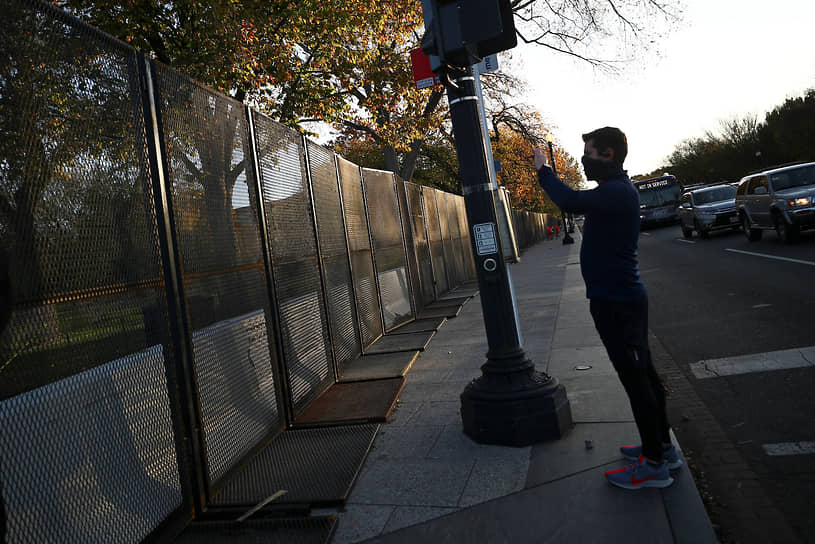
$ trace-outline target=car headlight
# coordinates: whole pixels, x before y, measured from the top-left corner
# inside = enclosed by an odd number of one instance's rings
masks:
[[[797,207],[808,206],[813,203],[813,197],[808,196],[806,197],[801,197],[793,199],[787,201],[787,204],[791,207]]]

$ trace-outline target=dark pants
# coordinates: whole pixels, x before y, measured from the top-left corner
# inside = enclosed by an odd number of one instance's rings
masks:
[[[648,298],[627,302],[616,302],[593,299],[590,302],[590,311],[596,327],[619,378],[628,395],[643,447],[643,454],[647,459],[658,460],[662,458],[661,444],[670,442],[669,425],[667,420],[664,388],[653,366],[648,341]]]

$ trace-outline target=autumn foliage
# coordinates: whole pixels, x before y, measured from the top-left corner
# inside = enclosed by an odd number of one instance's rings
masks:
[[[450,133],[443,87],[416,90],[412,75],[409,51],[417,46],[423,30],[421,1],[384,2],[355,0],[179,0],[164,2],[149,0],[126,0],[114,3],[95,0],[55,0],[59,6],[206,85],[252,105],[276,121],[308,131],[310,121],[325,122],[342,132],[339,149],[366,156],[366,162],[396,172],[405,179],[428,183],[434,170],[444,178],[436,185],[455,190],[457,171]],[[500,180],[517,190],[516,204],[536,211],[552,208],[533,183],[534,171],[519,165],[528,163],[530,134],[542,135],[538,123],[527,124],[529,114],[537,120],[535,112],[519,112],[516,105],[504,103],[508,95],[500,92],[502,114],[490,120],[513,132],[495,139],[497,155],[506,164]],[[580,178],[579,172],[570,178],[570,159],[563,157],[562,173],[575,184]]]
[[[497,175],[499,184],[506,187],[510,193],[513,206],[518,209],[548,213],[561,213],[557,207],[540,187],[537,180],[537,175],[532,158],[534,144],[520,134],[508,131],[501,131],[498,139],[494,138],[492,143],[495,160],[500,161],[501,170]],[[573,188],[580,188],[582,177],[579,167],[573,158],[561,148],[554,146],[555,164],[560,178]]]

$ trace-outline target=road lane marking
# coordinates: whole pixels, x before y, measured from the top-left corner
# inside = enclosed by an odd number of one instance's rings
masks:
[[[815,346],[808,347],[715,359],[703,360],[689,365],[691,370],[697,379],[704,379],[725,376],[806,367],[815,367]]]
[[[772,456],[805,455],[815,454],[815,441],[805,441],[801,442],[792,442],[768,444],[763,444],[762,447],[767,455]]]
[[[773,305],[771,304],[765,303],[763,304],[759,304],[752,306],[752,309],[757,309],[761,308],[770,307]]]
[[[761,257],[778,260],[797,263],[806,265],[815,266],[815,261],[809,261],[789,258],[766,254],[752,252],[740,250],[729,248],[725,248],[725,251],[744,254],[748,255]]]
[[[696,242],[691,240],[681,239],[678,238],[675,240],[684,243],[695,244]]]

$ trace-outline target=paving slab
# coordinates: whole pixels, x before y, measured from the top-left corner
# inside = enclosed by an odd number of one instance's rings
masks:
[[[561,378],[572,377],[576,378],[586,375],[605,375],[616,379],[616,373],[608,358],[605,348],[601,346],[584,346],[552,349],[548,360],[547,371]],[[586,365],[592,368],[585,369]]]
[[[525,487],[532,487],[554,481],[592,467],[600,467],[616,462],[622,464],[623,458],[619,450],[620,445],[639,444],[639,435],[634,421],[615,423],[579,423],[564,437],[559,440],[533,445]]]
[[[384,531],[390,518],[397,507],[390,505],[377,505],[351,504],[345,507],[341,515],[341,520],[331,542],[337,543],[342,542],[359,542],[376,536]]]
[[[593,322],[589,321],[589,324],[568,327],[560,326],[556,328],[552,344],[553,349],[573,347],[603,346],[602,341],[595,332]]]
[[[463,383],[455,383],[445,382],[441,383],[433,382],[431,383],[411,383],[403,390],[400,398],[404,401],[446,401],[457,398],[463,390],[467,382]]]
[[[608,485],[602,476],[603,471],[615,467],[614,463],[576,474],[549,484],[532,488],[481,504],[429,521],[371,539],[371,543],[461,542],[552,543],[577,542],[581,543],[646,542],[650,544],[673,543],[671,528],[658,489],[646,489],[634,494]],[[620,523],[631,518],[631,512],[637,512],[636,523]]]
[[[556,376],[565,387],[570,404],[574,423],[603,422],[614,422],[633,421],[633,416],[627,396],[622,386],[617,379],[606,376],[586,376],[573,378]]]
[[[454,460],[381,460],[373,458],[367,461],[359,476],[348,502],[358,504],[451,507],[457,506],[476,461],[466,462]]]
[[[445,426],[440,425],[404,425],[400,426],[389,426],[381,428],[375,439],[369,454],[369,459],[382,460],[412,459],[427,457],[436,444]]]
[[[387,424],[389,426],[399,426],[409,424],[410,419],[421,409],[423,403],[420,401],[405,401],[400,398],[397,402],[388,419]]]
[[[385,533],[395,531],[402,528],[414,525],[432,519],[440,517],[458,510],[458,508],[400,506],[394,508],[388,521],[382,532]]]
[[[525,458],[512,458],[499,460],[495,459],[477,459],[467,484],[459,501],[459,506],[466,507],[482,503],[520,491],[524,488],[526,474],[529,464],[528,454]]]
[[[442,401],[428,401],[420,403],[420,408],[413,413],[408,420],[408,424],[415,425],[452,425],[461,423],[461,416],[460,412],[461,406],[460,400],[456,399],[451,401],[446,400]]]
[[[464,461],[480,459],[498,462],[520,459],[528,463],[531,447],[514,447],[495,445],[478,444],[464,434],[460,420],[454,424],[445,426],[433,448],[427,456],[435,459],[460,460]]]

